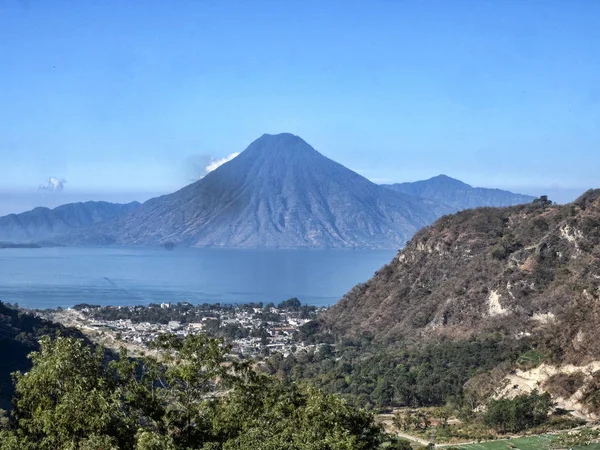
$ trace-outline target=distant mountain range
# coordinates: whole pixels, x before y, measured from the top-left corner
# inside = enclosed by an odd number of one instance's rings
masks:
[[[483,188],[475,188],[463,182],[444,175],[440,175],[429,179],[421,181],[382,185],[385,187],[404,194],[419,197],[448,205],[456,211],[485,206],[511,206],[519,204],[530,203],[535,198],[527,195],[515,194],[506,190]]]
[[[87,227],[105,221],[117,218],[134,210],[141,205],[137,202],[126,204],[117,204],[105,202],[91,202],[66,204],[52,209],[41,207],[19,214],[11,214],[0,218],[0,241],[6,241],[16,243],[27,243],[45,241],[60,237],[76,229]]]
[[[422,182],[380,186],[322,155],[300,138],[284,132],[277,135],[263,135],[237,157],[221,166],[200,180],[174,193],[149,200],[143,204],[118,205],[101,202],[70,204],[53,209],[38,208],[25,213],[0,217],[0,241],[31,242],[50,239],[66,245],[106,244],[135,245],[167,245],[266,248],[400,248],[415,232],[443,215],[468,207],[494,205],[510,205],[534,199],[498,190],[475,188],[442,175]]]
[[[295,248],[350,248],[355,247],[398,248],[419,229],[452,209],[435,202],[391,191],[376,184],[322,155],[300,138],[291,134],[264,135],[255,141],[237,157],[210,173],[202,179],[172,194],[149,200],[131,214],[72,235],[68,242],[155,245],[169,242],[189,246]]]

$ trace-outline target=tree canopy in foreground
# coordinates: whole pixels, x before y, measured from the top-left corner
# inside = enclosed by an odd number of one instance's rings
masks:
[[[246,363],[226,361],[227,348],[219,340],[190,335],[184,340],[164,335],[156,344],[163,358],[129,358],[125,351],[111,360],[102,348],[93,349],[81,340],[63,337],[42,339],[40,351],[30,354],[33,366],[29,372],[15,375],[15,389],[14,408],[8,423],[0,434],[0,449],[5,450],[89,450],[111,450],[126,449],[149,450],[289,449],[306,450],[364,450],[377,448],[384,436],[380,427],[374,424],[372,415],[363,410],[352,408],[337,396],[327,395],[309,386],[299,385],[286,386],[273,378],[258,374]]]

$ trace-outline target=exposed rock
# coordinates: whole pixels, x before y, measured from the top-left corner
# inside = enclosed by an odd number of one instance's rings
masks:
[[[500,300],[501,295],[495,290],[492,290],[489,295],[488,299],[489,305],[488,309],[490,317],[508,314],[509,310],[502,307]]]
[[[574,416],[588,420],[598,420],[600,416],[596,412],[589,409],[585,402],[586,389],[594,382],[594,374],[600,371],[600,361],[593,361],[584,365],[567,364],[558,366],[544,363],[534,368],[526,370],[517,369],[514,373],[508,374],[501,383],[501,387],[495,391],[494,398],[512,398],[522,394],[528,394],[535,390],[542,392],[550,392],[556,407],[571,411]],[[574,392],[561,392],[554,386],[552,380],[562,376],[575,376],[580,379],[580,386],[575,386]]]

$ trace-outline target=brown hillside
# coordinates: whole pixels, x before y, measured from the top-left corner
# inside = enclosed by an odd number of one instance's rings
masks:
[[[558,359],[579,361],[600,356],[600,238],[600,190],[590,190],[572,204],[551,206],[542,202],[506,208],[478,208],[443,217],[431,226],[421,230],[393,260],[377,272],[371,280],[354,288],[323,317],[325,327],[342,336],[371,335],[376,341],[389,343],[448,338],[459,339],[482,333],[501,330],[517,337],[531,333],[540,337]]]

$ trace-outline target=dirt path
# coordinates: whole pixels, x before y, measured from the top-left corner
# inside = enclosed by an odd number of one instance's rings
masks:
[[[406,439],[411,441],[416,442],[422,445],[427,446],[430,442],[429,440],[425,440],[408,434],[396,431],[395,433],[398,437]]]
[[[378,416],[379,422],[383,425],[385,429],[388,433],[397,435],[398,437],[412,441],[425,446],[429,444],[429,441],[397,430],[397,429],[393,422],[393,414],[382,414]]]

